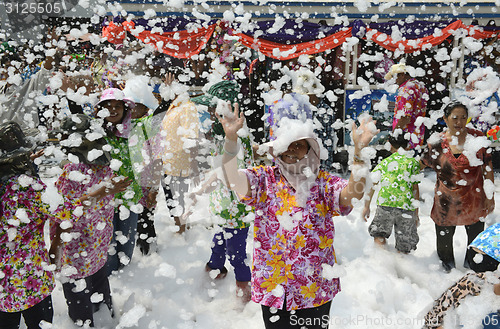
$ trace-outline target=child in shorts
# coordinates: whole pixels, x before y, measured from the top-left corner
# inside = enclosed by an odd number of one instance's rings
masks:
[[[420,169],[419,162],[410,155],[406,150],[408,142],[402,133],[395,137],[391,135],[389,139],[392,154],[380,162],[372,171],[372,176],[374,183],[370,192],[363,211],[363,217],[366,222],[370,216],[370,205],[377,183],[381,184],[377,199],[377,209],[373,220],[368,229],[376,244],[382,246],[386,244],[386,240],[391,234],[393,226],[395,232],[396,250],[406,254],[415,249],[419,239],[417,231],[418,217],[418,210],[415,205],[415,200],[419,199],[418,176]]]

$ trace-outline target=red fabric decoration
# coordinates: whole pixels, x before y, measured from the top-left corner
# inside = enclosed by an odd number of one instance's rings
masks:
[[[495,31],[487,31],[477,26],[471,25],[467,26],[465,26],[468,32],[469,36],[474,38],[477,39],[485,39],[492,38],[499,35],[500,33],[500,27]]]
[[[266,56],[276,59],[282,60],[286,60],[298,57],[304,54],[314,54],[323,52],[326,50],[335,48],[345,42],[346,38],[351,37],[352,28],[339,32],[318,40],[291,45],[286,45],[264,40],[260,40],[244,34],[237,34],[240,38],[241,44],[248,47],[259,51]]]
[[[499,31],[485,31],[481,28],[473,25],[468,26],[464,25],[462,21],[458,20],[449,25],[438,33],[438,35],[432,35],[417,39],[407,40],[407,39],[395,41],[388,35],[377,31],[373,29],[367,28],[367,39],[373,41],[384,48],[394,52],[398,49],[407,53],[415,52],[415,51],[428,49],[441,43],[449,37],[455,31],[459,29],[465,29],[470,37],[477,39],[481,39],[490,38],[496,35],[498,35]]]
[[[108,41],[114,44],[122,44],[126,36],[126,34],[125,30],[122,25],[117,25],[113,23],[115,22],[110,22],[108,26],[104,27],[102,31],[102,37],[106,38]]]
[[[173,32],[156,33],[146,30],[141,31],[135,28],[135,23],[132,21],[126,21],[121,25],[117,25],[111,22],[108,26],[103,29],[103,37],[107,37],[110,42],[117,44],[122,44],[125,37],[125,31],[129,31],[134,36],[145,43],[153,45],[157,50],[176,58],[189,58],[199,53],[204,47],[210,38],[217,24],[213,24],[206,28],[199,28],[197,32],[190,32],[184,30]]]
[[[431,35],[422,38],[409,40],[405,39],[395,41],[388,35],[373,29],[367,28],[366,37],[367,40],[371,40],[384,48],[394,52],[398,49],[407,53],[415,52],[415,51],[428,49],[443,42],[445,40],[456,30],[465,26],[463,24],[459,19],[440,31],[439,35]]]

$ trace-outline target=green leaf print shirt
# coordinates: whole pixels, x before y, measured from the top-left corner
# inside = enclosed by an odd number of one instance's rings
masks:
[[[377,204],[381,206],[393,207],[408,210],[416,210],[412,203],[414,198],[413,185],[419,183],[417,175],[420,173],[420,166],[418,161],[411,157],[395,152],[390,156],[381,161],[373,170],[373,172],[380,172],[380,179],[379,183],[381,187],[377,199]]]
[[[219,224],[228,228],[243,228],[248,227],[250,222],[253,218],[253,208],[239,202],[237,196],[220,181],[219,181],[216,189],[210,193],[209,199],[210,201],[210,210],[213,215],[218,216],[220,220]],[[243,138],[239,137],[239,143],[242,146],[237,156],[238,166],[241,169],[249,168],[254,166],[252,148],[250,139],[247,137]],[[215,147],[211,152],[212,157],[216,158],[222,156],[223,152],[224,138],[216,140]]]

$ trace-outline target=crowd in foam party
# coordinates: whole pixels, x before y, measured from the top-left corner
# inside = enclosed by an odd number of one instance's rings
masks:
[[[28,62],[27,51],[11,42],[3,42],[1,56],[3,81],[0,102],[0,281],[0,328],[18,328],[22,316],[28,328],[42,328],[44,323],[52,323],[54,313],[51,297],[57,275],[62,285],[70,319],[77,325],[94,327],[94,312],[105,306],[114,314],[109,277],[125,271],[135,251],[147,256],[156,252],[155,212],[159,197],[164,197],[171,217],[181,235],[189,229],[189,212],[185,206],[203,195],[209,199],[209,212],[221,229],[213,237],[211,255],[203,269],[211,280],[222,280],[227,274],[226,259],[234,270],[237,299],[243,304],[252,301],[261,305],[265,328],[293,328],[291,318],[322,318],[330,312],[331,301],[340,290],[340,279],[323,274],[324,269],[336,265],[334,217],[347,215],[362,202],[364,221],[371,221],[368,230],[376,245],[384,246],[394,231],[397,252],[406,255],[418,248],[420,184],[425,168],[437,175],[431,218],[435,224],[437,257],[445,273],[456,267],[452,240],[457,226],[465,226],[468,244],[463,267],[472,270],[439,298],[425,317],[425,328],[440,328],[446,311],[460,304],[460,300],[489,287],[500,295],[497,267],[500,260],[498,224],[486,226],[485,218],[495,210],[492,142],[498,138],[490,116],[469,118],[476,113],[465,101],[445,101],[431,117],[427,108],[436,105],[435,92],[415,75],[416,67],[403,60],[386,65],[381,80],[396,87],[395,106],[380,162],[372,142],[380,132],[380,123],[365,113],[348,122],[339,122],[338,106],[332,97],[326,97],[324,82],[315,74],[320,62],[313,56],[303,56],[279,65],[281,77],[271,75],[266,96],[253,97],[258,89],[255,85],[256,63],[243,55],[242,46],[221,36],[202,60],[180,60],[166,56],[136,41],[118,47],[104,41],[75,53],[61,47],[61,30],[52,27],[47,35],[45,57],[40,63]],[[498,73],[490,65],[472,72],[466,88],[478,91],[492,84],[500,87]],[[338,148],[340,141],[335,125],[350,131],[346,172],[338,174]],[[47,197],[46,175],[52,175],[60,199]],[[246,253],[248,232],[253,225],[254,248],[251,267]],[[490,97],[482,97],[485,114],[497,103]],[[370,216],[370,204],[376,192],[376,213]],[[44,227],[49,225],[50,245],[45,244]],[[322,328],[320,322],[307,328]],[[201,74],[209,67],[211,74]],[[337,91],[334,81],[329,87]]]

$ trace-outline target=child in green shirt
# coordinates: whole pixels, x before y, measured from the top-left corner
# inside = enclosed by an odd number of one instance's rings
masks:
[[[363,212],[363,217],[366,222],[370,216],[370,205],[374,192],[375,184],[380,183],[381,185],[377,200],[377,209],[372,222],[369,227],[369,233],[374,238],[374,242],[379,245],[386,245],[386,240],[391,234],[393,225],[394,227],[396,244],[395,246],[398,251],[406,254],[415,249],[419,239],[417,231],[418,217],[418,210],[415,206],[415,200],[419,199],[418,176],[420,169],[419,162],[404,151],[407,148],[408,142],[401,133],[398,137],[391,136],[389,139],[392,154],[379,163],[372,171],[372,178],[379,175],[380,179],[374,179],[374,185],[369,193]]]

